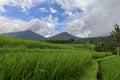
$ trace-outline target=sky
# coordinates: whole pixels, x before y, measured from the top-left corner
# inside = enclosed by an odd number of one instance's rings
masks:
[[[114,29],[113,25],[115,24],[119,24],[120,26],[120,0],[0,0],[0,34],[5,33],[13,32],[17,32],[21,31],[30,30],[34,31],[34,32],[46,37],[50,37],[59,33],[63,32],[67,32],[75,36],[80,37],[92,37],[105,36],[109,35],[112,30]]]

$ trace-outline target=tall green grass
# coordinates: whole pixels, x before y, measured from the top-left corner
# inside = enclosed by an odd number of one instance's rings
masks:
[[[97,59],[112,55],[111,53],[98,53],[94,51],[90,50],[88,50],[90,47],[86,45],[84,46],[79,45],[81,44],[52,44],[41,41],[37,41],[25,40],[14,38],[0,37],[0,80],[96,80],[97,71],[98,69],[98,64],[93,60],[96,59]]]
[[[114,57],[104,61],[102,61],[101,66],[102,80],[120,80],[120,57],[118,56],[116,57]]]
[[[85,70],[85,71],[82,76],[79,80],[97,80],[97,75],[98,67],[98,63],[94,61],[90,61],[92,62],[89,62]]]
[[[78,80],[82,75],[85,71],[85,67],[89,65],[87,64],[91,61],[92,55],[87,51],[53,51],[46,51],[30,52],[24,51],[26,52],[17,52],[12,51],[2,54],[0,54],[0,79],[3,80]]]
[[[94,59],[98,59],[105,58],[105,57],[112,56],[112,53],[110,52],[97,52],[93,51],[93,57]]]

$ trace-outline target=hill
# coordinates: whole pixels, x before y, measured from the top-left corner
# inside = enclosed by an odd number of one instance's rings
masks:
[[[30,40],[42,40],[46,39],[42,36],[33,32],[34,31],[28,30],[26,31],[14,32],[1,34],[1,36],[5,36],[9,37],[18,38]]]
[[[61,33],[56,35],[49,38],[50,39],[66,39],[73,38],[75,40],[80,40],[82,38],[77,37],[72,35],[67,32],[63,32]]]

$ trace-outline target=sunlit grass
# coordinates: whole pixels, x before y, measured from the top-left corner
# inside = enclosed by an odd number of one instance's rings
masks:
[[[32,52],[27,52],[27,51],[22,53],[18,52],[12,52],[8,53],[0,54],[0,79],[3,80],[73,80],[82,76],[82,75],[85,70],[84,70],[87,65],[91,59],[92,55],[86,51],[62,51],[64,52],[58,51],[50,51]]]

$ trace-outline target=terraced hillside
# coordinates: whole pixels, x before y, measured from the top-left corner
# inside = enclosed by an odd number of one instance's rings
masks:
[[[107,74],[105,73],[108,69],[109,72],[108,66],[105,66],[106,62],[107,63],[110,65],[114,65],[112,68],[117,68],[120,66],[115,67],[115,65],[116,64],[118,64],[117,61],[118,60],[113,60],[110,62],[115,62],[117,63],[112,64],[108,61],[103,62],[100,64],[98,64],[97,60],[102,60],[100,59],[109,56],[113,55],[112,54],[108,52],[104,52],[100,53],[80,47],[79,49],[70,44],[66,45],[62,44],[53,44],[37,41],[25,40],[14,38],[0,37],[0,79],[3,80],[97,80],[97,75],[99,70],[99,66],[101,66],[102,78],[102,80],[110,80],[103,77]],[[116,80],[120,77],[118,76],[115,78]],[[76,44],[76,45],[80,45],[81,44]],[[110,79],[113,80],[115,79],[113,79],[112,78]]]

